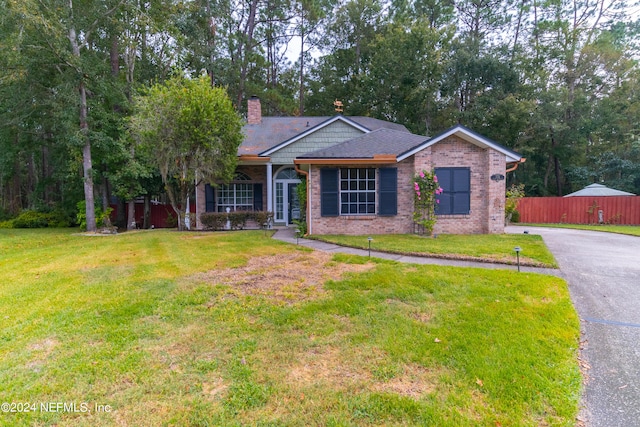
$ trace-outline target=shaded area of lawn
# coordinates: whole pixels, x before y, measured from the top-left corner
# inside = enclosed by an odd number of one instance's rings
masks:
[[[557,263],[540,236],[524,234],[440,235],[436,238],[422,236],[410,234],[400,235],[372,235],[371,249],[390,253],[447,258],[511,264],[516,264],[516,255],[513,249],[517,246],[521,247],[520,260],[521,264],[537,267],[557,267]],[[368,248],[367,236],[327,235],[315,235],[311,238],[340,245],[364,249]]]
[[[513,225],[519,226],[536,227],[561,228],[577,229],[586,230],[607,232],[630,235],[640,236],[640,226],[622,225],[597,225],[575,224],[563,224],[559,223],[555,224],[524,224],[514,223]]]
[[[407,265],[343,255],[334,256],[274,241],[257,232],[217,233],[182,233],[162,231],[89,238],[56,231],[0,231],[0,394],[8,402],[88,402],[92,413],[60,412],[0,413],[0,425],[112,426],[198,425],[347,426],[380,425],[572,426],[577,412],[581,379],[576,361],[579,324],[564,281],[555,277],[496,270]],[[112,412],[93,412],[94,404],[110,405]]]

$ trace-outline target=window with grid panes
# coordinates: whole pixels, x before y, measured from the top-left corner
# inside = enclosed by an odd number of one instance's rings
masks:
[[[253,192],[253,183],[234,182],[229,184],[221,184],[217,190],[217,212],[226,212],[227,206],[231,212],[240,211],[249,211],[253,210],[254,197]],[[237,173],[233,181],[248,181],[251,179],[245,174],[241,173]]]
[[[375,214],[376,196],[376,170],[372,168],[351,168],[340,170],[340,197],[341,215],[356,215]]]

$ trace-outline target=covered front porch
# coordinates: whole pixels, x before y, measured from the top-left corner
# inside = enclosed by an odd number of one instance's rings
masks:
[[[288,225],[301,218],[301,209],[297,188],[301,181],[300,177],[293,164],[274,164],[269,162],[265,164],[241,164],[237,167],[234,179],[228,183],[205,184],[199,185],[196,191],[196,201],[198,214],[205,212],[269,211],[274,213],[274,225]],[[199,220],[197,220],[198,228],[202,228]]]

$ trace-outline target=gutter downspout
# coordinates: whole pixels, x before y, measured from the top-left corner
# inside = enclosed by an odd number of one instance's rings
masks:
[[[307,228],[307,235],[311,234],[310,208],[309,210],[311,200],[310,199],[310,176],[309,172],[300,169],[298,164],[294,162],[294,167],[297,173],[305,176],[306,180],[307,188],[306,187],[307,197],[305,209]],[[309,165],[310,170],[312,165]]]
[[[516,162],[513,167],[510,168],[505,171],[505,173],[511,172],[516,170],[518,168],[519,164],[524,163],[526,160],[526,158],[521,158],[520,161]]]

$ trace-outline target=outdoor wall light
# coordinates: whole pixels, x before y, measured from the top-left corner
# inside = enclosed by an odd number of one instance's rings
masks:
[[[368,249],[369,259],[371,256],[371,243],[373,239],[371,238],[373,237],[369,237],[367,238],[368,242]]]
[[[518,272],[520,272],[520,268],[519,253],[521,252],[521,248],[518,246],[517,245],[514,249],[515,253],[516,251],[517,259],[517,264]]]

